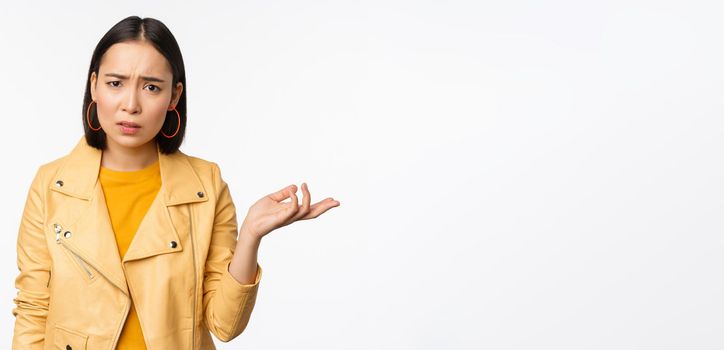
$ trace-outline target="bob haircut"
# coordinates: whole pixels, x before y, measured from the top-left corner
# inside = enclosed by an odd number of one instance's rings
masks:
[[[130,16],[115,24],[101,39],[94,50],[91,60],[86,81],[86,87],[83,105],[83,123],[86,142],[92,147],[103,150],[107,148],[106,134],[103,129],[96,131],[90,129],[86,116],[88,112],[92,125],[99,125],[96,108],[91,108],[89,113],[87,109],[92,100],[90,85],[90,77],[94,71],[98,77],[101,58],[110,47],[117,43],[129,41],[146,41],[150,43],[167,59],[170,64],[173,77],[172,90],[179,81],[184,85],[176,108],[180,116],[180,124],[178,133],[172,138],[166,138],[159,132],[155,138],[161,152],[165,154],[171,154],[178,150],[184,138],[187,118],[186,94],[187,90],[184,64],[181,52],[176,40],[168,28],[159,20],[147,17]],[[175,111],[167,111],[166,119],[161,130],[168,135],[173,134],[177,127],[177,120]]]

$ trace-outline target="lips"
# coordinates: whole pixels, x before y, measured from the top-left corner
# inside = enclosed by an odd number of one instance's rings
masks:
[[[127,127],[139,128],[141,127],[139,124],[128,121],[123,121],[117,124],[120,125]]]

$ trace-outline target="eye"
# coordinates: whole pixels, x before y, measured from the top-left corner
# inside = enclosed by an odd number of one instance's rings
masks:
[[[147,87],[151,90],[149,91],[156,92],[160,91],[159,87],[155,85],[150,84],[145,87]]]
[[[111,81],[107,83],[109,85],[113,87],[117,87],[120,86],[120,81]]]

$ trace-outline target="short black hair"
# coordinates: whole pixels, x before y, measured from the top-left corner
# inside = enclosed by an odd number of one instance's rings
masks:
[[[104,130],[93,131],[88,124],[88,118],[95,129],[99,125],[95,103],[89,112],[88,107],[92,101],[90,79],[94,71],[98,77],[101,58],[112,45],[122,42],[144,40],[150,43],[167,59],[170,64],[173,76],[172,89],[180,82],[184,85],[176,108],[180,116],[181,126],[177,125],[177,117],[175,111],[167,111],[166,119],[161,129],[166,135],[171,135],[179,128],[178,133],[172,138],[166,138],[159,132],[155,138],[161,152],[167,154],[177,152],[184,138],[187,118],[186,94],[187,90],[184,64],[181,52],[176,39],[167,27],[159,20],[147,17],[129,16],[116,24],[100,39],[93,53],[86,81],[86,89],[83,104],[83,122],[86,141],[92,147],[103,150],[107,148],[106,135]]]

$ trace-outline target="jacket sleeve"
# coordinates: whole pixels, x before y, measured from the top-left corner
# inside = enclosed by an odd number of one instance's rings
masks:
[[[42,349],[44,345],[45,327],[49,303],[49,286],[51,261],[46,240],[44,236],[44,212],[45,182],[41,180],[42,167],[36,173],[28,192],[20,224],[17,240],[17,264],[20,272],[15,281],[15,285],[18,290],[17,295],[14,299],[15,306],[12,311],[15,321],[12,349]]]
[[[257,273],[253,284],[241,284],[229,273],[228,268],[236,247],[238,232],[235,207],[230,194],[228,186],[221,176],[218,165],[214,162],[213,167],[214,188],[217,200],[214,217],[213,230],[206,262],[203,289],[204,318],[208,329],[221,341],[227,342],[233,339],[243,332],[249,320],[254,307],[259,283],[262,273],[261,266],[257,264]]]

